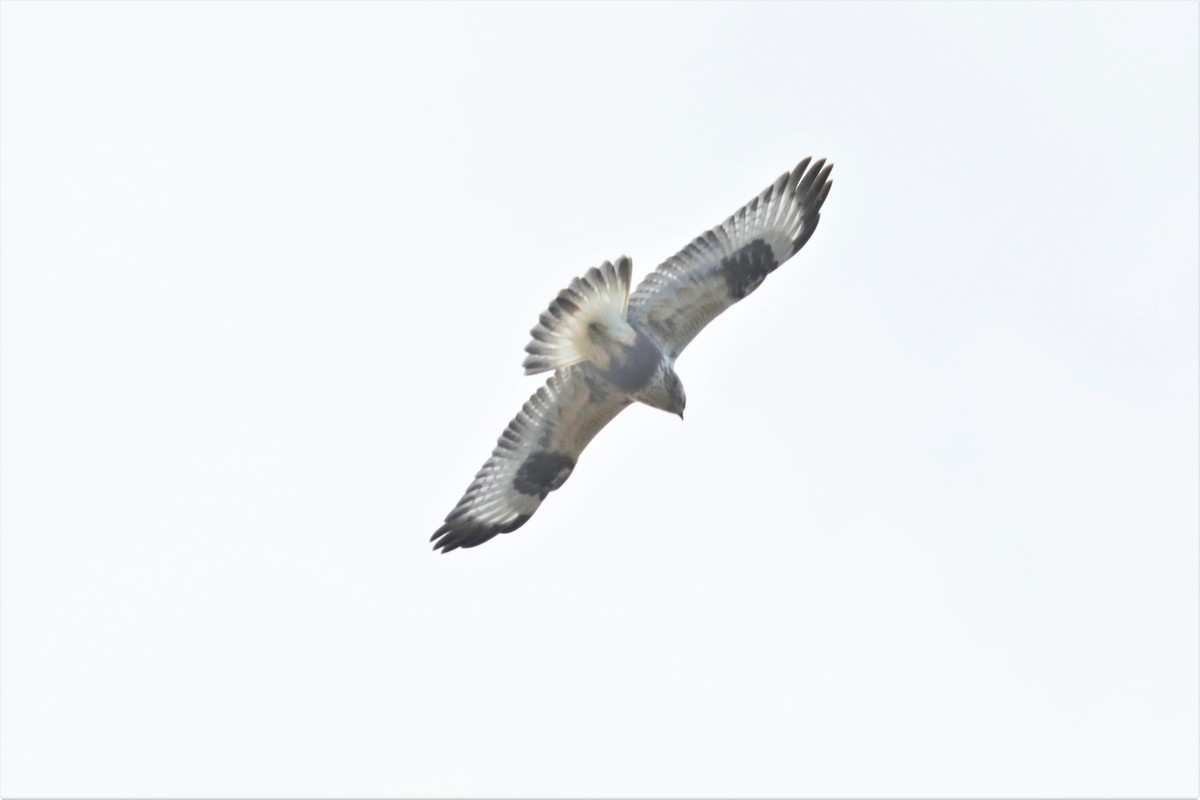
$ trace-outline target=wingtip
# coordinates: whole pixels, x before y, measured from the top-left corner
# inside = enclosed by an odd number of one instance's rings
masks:
[[[460,544],[451,533],[451,525],[445,524],[439,528],[431,538],[433,544],[432,551],[437,552],[440,550],[443,554],[451,551],[461,546]]]
[[[819,193],[816,201],[818,205],[822,205],[827,197],[833,185],[833,180],[827,180]]]
[[[533,513],[518,514],[502,524],[494,524],[482,523],[468,519],[464,516],[455,517],[452,511],[452,516],[439,528],[432,538],[437,540],[434,545],[434,551],[441,549],[443,553],[460,548],[473,548],[486,542],[498,535],[512,532],[523,526],[531,517]]]

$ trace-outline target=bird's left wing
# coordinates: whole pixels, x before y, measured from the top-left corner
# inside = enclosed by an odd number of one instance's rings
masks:
[[[798,251],[811,236],[819,220],[819,212],[832,184],[828,179],[832,167],[822,159],[811,165],[807,158],[721,224],[701,236],[646,276],[629,299],[628,318],[650,334],[667,354],[675,358],[704,327],[726,309],[753,291],[767,275]]]
[[[559,488],[568,479],[582,450],[603,427],[633,401],[606,381],[590,363],[583,363],[557,370],[543,387],[531,397],[501,435],[491,457],[485,462],[466,492],[433,536],[435,549],[449,550],[479,545],[498,534],[514,531],[529,519],[549,493]]]

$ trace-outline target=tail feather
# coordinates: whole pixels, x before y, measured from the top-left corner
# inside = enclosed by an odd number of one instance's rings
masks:
[[[538,324],[530,331],[532,338],[525,349],[528,354],[523,364],[527,375],[552,370],[588,360],[606,368],[608,356],[602,342],[609,338],[632,344],[634,332],[625,320],[631,281],[632,266],[629,258],[622,256],[615,265],[607,261],[573,280],[540,316]]]

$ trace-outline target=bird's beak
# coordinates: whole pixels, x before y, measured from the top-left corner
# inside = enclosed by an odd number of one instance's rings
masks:
[[[679,418],[683,421],[684,417],[683,411],[679,411],[678,414]]]

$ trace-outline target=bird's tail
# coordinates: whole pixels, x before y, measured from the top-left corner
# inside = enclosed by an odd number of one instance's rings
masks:
[[[525,349],[528,354],[523,363],[527,375],[555,369],[588,360],[606,369],[609,356],[604,343],[616,341],[630,346],[637,335],[625,320],[631,281],[631,260],[623,255],[614,265],[606,261],[599,267],[590,268],[582,277],[576,278],[564,289],[541,315],[538,323],[531,331],[532,338]]]

